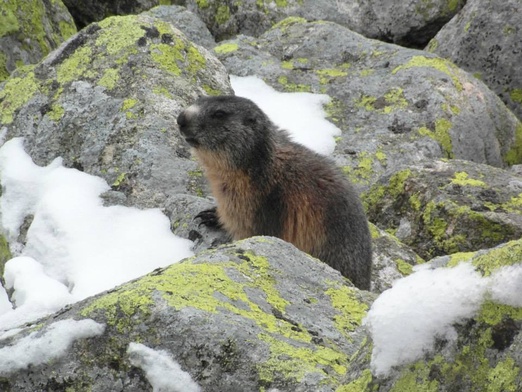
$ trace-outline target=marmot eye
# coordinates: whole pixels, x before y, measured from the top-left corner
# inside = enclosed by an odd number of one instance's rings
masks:
[[[212,113],[212,117],[215,118],[224,118],[227,114],[228,113],[222,110],[218,109]]]

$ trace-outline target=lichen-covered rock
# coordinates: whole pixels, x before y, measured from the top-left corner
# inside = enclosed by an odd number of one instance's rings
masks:
[[[373,250],[372,265],[372,281],[371,292],[380,293],[392,287],[393,282],[412,273],[414,266],[426,262],[421,258],[409,247],[401,242],[395,237],[389,234],[370,223],[370,229],[372,236],[372,246]]]
[[[437,256],[460,252],[474,251],[499,245],[497,244],[522,237],[522,178],[507,171],[489,166],[457,160],[431,162],[396,171],[384,177],[363,195],[369,219],[378,226],[394,233],[401,241],[410,246],[422,257],[427,259]]]
[[[522,308],[501,303],[497,300],[486,298],[482,304],[477,315],[455,327],[458,333],[455,339],[439,341],[436,350],[419,361],[397,369],[386,379],[373,380],[380,386],[379,391],[403,392],[408,391],[436,391],[440,392],[461,391],[522,391]],[[462,262],[469,262],[486,278],[501,267],[520,266],[522,258],[522,240],[516,240],[492,249],[471,253],[459,253],[452,256],[433,260],[430,264],[454,266]]]
[[[0,9],[0,82],[4,80],[19,66],[36,63],[77,31],[71,16],[61,0],[50,1],[38,0],[3,0]]]
[[[260,390],[299,391],[336,391],[362,379],[371,380],[368,369],[370,346],[361,321],[375,296],[352,287],[337,271],[299,251],[293,246],[275,238],[257,237],[209,251],[74,305],[39,325],[40,331],[46,331],[53,322],[72,318],[77,320],[88,318],[106,326],[103,335],[86,340],[77,341],[65,356],[46,363],[12,372],[2,380],[8,390],[33,391],[44,389],[52,378],[55,391],[61,389],[104,391],[150,391],[149,382],[140,370],[132,366],[126,353],[130,342],[139,342],[149,347],[167,351],[204,391],[255,391]],[[1,343],[14,344],[30,332],[30,327]]]
[[[174,26],[182,31],[187,37],[191,41],[208,49],[211,49],[217,44],[206,26],[197,15],[189,11],[185,7],[172,5],[170,6],[158,6],[146,12],[146,14],[170,23]]]
[[[334,99],[327,107],[331,120],[344,132],[337,142],[334,154],[339,164],[362,190],[373,182],[387,170],[424,161],[429,158],[458,158],[501,167],[522,162],[522,124],[484,84],[446,60],[425,52],[400,47],[365,38],[339,25],[328,22],[310,22],[297,18],[289,18],[278,24],[257,39],[243,36],[222,43],[213,49],[230,73],[239,76],[256,75],[279,91],[301,91],[327,94]]]
[[[65,166],[77,168],[91,174],[103,177],[121,197],[111,197],[121,204],[160,208],[168,196],[197,189],[189,174],[197,169],[197,163],[189,159],[188,147],[177,132],[176,118],[180,111],[202,94],[231,93],[226,71],[219,61],[204,49],[195,45],[169,23],[145,15],[108,18],[83,30],[37,65],[17,71],[0,88],[0,126],[5,140],[17,136],[24,136],[26,150],[37,164],[45,165],[58,156],[63,157]]]
[[[171,0],[63,0],[73,17],[75,22],[80,29],[94,22],[100,21],[107,17],[119,15],[123,15],[136,14],[150,9],[155,6],[162,4],[170,4]]]
[[[347,0],[257,0],[229,1],[188,0],[180,2],[201,17],[218,41],[240,34],[259,36],[276,23],[287,17],[299,16],[311,21],[323,20],[335,22],[368,37],[412,47],[422,48],[436,33],[446,23],[462,8],[466,0],[438,0],[409,2],[382,0],[359,1]]]
[[[518,0],[468,0],[466,5],[458,15],[444,26],[428,46],[429,50],[443,57],[447,58],[485,82],[493,91],[497,93],[506,104],[522,120],[522,3]]]

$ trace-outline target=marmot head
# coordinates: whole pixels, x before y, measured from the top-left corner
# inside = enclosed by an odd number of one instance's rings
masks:
[[[259,107],[251,101],[245,98],[233,96],[219,96],[215,97],[202,97],[178,116],[177,121],[181,133],[189,144],[197,150],[202,149],[213,151],[227,152],[231,158],[244,159],[253,155],[257,155],[267,148],[274,128],[273,124]]]

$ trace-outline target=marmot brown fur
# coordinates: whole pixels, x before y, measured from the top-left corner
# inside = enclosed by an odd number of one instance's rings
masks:
[[[217,203],[217,209],[205,211],[198,215],[207,225],[220,224],[236,240],[256,235],[275,236],[293,244],[298,248],[320,259],[339,271],[361,289],[369,290],[371,274],[371,239],[365,214],[358,195],[338,168],[328,159],[299,144],[292,142],[285,132],[277,129],[261,109],[248,99],[233,96],[203,97],[181,113],[177,120],[181,134],[192,147],[204,169]]]

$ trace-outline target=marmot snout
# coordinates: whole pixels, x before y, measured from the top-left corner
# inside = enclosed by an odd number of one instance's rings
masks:
[[[285,132],[277,129],[262,110],[250,100],[233,96],[203,97],[180,114],[177,121],[181,133],[192,147],[205,172],[217,203],[217,209],[204,211],[200,216],[205,224],[219,223],[236,240],[256,235],[268,235],[278,237],[293,244],[298,248],[320,259],[339,271],[361,289],[370,289],[371,267],[371,239],[365,214],[358,195],[338,168],[328,159],[291,140]]]

